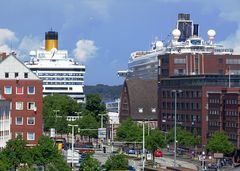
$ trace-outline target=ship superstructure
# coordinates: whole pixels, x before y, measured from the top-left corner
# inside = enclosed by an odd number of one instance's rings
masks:
[[[30,61],[24,64],[33,71],[37,76],[43,80],[43,96],[54,94],[63,94],[68,95],[73,98],[80,102],[84,102],[85,97],[83,89],[84,85],[85,66],[76,62],[73,58],[69,58],[68,51],[66,50],[58,50],[58,33],[54,31],[49,31],[45,33],[45,49],[40,49],[36,51],[30,51]]]
[[[232,54],[234,49],[225,48],[220,44],[215,43],[214,40],[216,34],[215,30],[210,29],[207,34],[208,34],[208,41],[203,40],[199,35],[199,24],[194,24],[190,18],[190,14],[179,14],[177,22],[176,27],[172,32],[172,38],[166,45],[161,41],[157,41],[153,42],[151,50],[147,51],[138,51],[131,53],[128,62],[128,69],[124,71],[118,71],[118,75],[126,78],[127,79],[153,79],[157,80],[158,71],[158,67],[161,67],[161,61],[157,59],[159,55],[176,54],[183,54],[187,53],[198,54],[206,54],[221,55]],[[184,59],[182,58],[175,62],[180,64],[184,63]],[[180,74],[184,74],[187,72],[183,72]],[[192,74],[196,74],[193,71]]]

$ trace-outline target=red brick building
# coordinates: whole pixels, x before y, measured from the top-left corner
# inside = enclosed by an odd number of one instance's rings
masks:
[[[39,138],[42,134],[43,127],[42,116],[42,80],[40,79],[33,73],[21,62],[13,55],[11,55],[1,61],[0,62],[0,91],[3,97],[11,102],[11,127],[10,125],[11,135],[12,139],[13,139],[20,135],[28,142],[28,145],[32,145],[36,144]]]
[[[229,69],[230,69],[231,74],[236,74],[236,75],[240,74],[240,60],[239,55],[233,55],[230,53],[226,54],[222,53],[221,54],[205,53],[200,53],[202,51],[199,51],[199,53],[169,53],[163,55],[159,55],[159,59],[161,64],[160,67],[161,74],[160,77],[163,78],[180,75],[196,75],[213,74],[224,75],[228,73]]]
[[[159,84],[159,126],[161,130],[166,131],[174,127],[175,113],[175,95],[173,90],[181,90],[181,92],[177,93],[177,125],[183,127],[187,130],[193,132],[195,129],[200,136],[201,134],[201,141],[204,146],[207,142],[207,138],[211,136],[216,130],[224,130],[228,135],[231,141],[240,149],[240,133],[239,135],[240,126],[239,122],[240,118],[240,103],[239,99],[240,87],[240,76],[232,76],[231,81],[231,87],[229,87],[229,77],[224,75],[197,75],[195,76],[179,76],[161,79],[161,84]]]

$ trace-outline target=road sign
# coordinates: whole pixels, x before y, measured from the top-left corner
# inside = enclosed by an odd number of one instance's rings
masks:
[[[147,155],[147,160],[152,160],[152,155],[153,154],[149,153]]]
[[[55,128],[50,128],[50,137],[53,138],[55,137]]]
[[[214,153],[214,158],[223,158],[223,153]]]
[[[98,138],[106,138],[106,128],[98,128]]]

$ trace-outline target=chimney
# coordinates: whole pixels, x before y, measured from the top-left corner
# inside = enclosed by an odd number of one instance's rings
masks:
[[[197,36],[197,38],[199,33],[198,32],[199,24],[194,24],[193,27],[193,36]]]

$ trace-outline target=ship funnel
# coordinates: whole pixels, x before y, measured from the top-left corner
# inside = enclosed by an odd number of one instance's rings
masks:
[[[199,32],[199,25],[198,24],[194,24],[193,27],[193,36],[197,36],[198,38]]]
[[[54,48],[58,49],[58,32],[52,31],[47,31],[49,32],[45,32],[45,50],[48,51],[49,51]]]

